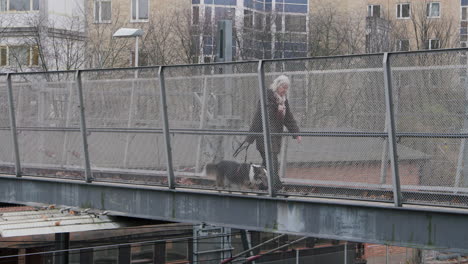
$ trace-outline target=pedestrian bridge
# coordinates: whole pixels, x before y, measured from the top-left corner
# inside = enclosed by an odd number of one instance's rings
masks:
[[[113,214],[178,222],[201,223],[263,231],[295,234],[352,241],[467,252],[468,190],[467,145],[468,113],[467,48],[433,51],[237,62],[230,63],[47,72],[12,73],[0,75],[0,202],[25,204],[44,203],[106,210]],[[282,137],[282,151],[279,155],[281,186],[272,186],[272,176],[268,175],[268,190],[260,190],[254,186],[217,186],[215,179],[204,172],[204,165],[222,160],[261,163],[261,159],[254,145],[233,158],[233,153],[249,134],[263,135],[266,148],[271,150],[271,137]],[[286,74],[291,80],[288,99],[301,133],[273,134],[266,128],[260,133],[248,132],[259,100],[262,112],[266,113],[266,90],[275,77]],[[269,118],[263,113],[262,128],[269,127]],[[299,144],[290,137],[303,136]],[[272,161],[268,160],[266,168],[270,171]]]

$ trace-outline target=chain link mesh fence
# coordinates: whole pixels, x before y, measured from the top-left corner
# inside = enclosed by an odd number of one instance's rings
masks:
[[[387,135],[385,88],[382,54],[371,55],[264,61],[266,104],[271,136],[273,168],[272,185],[274,192],[284,195],[331,197],[386,201],[393,201],[393,184]],[[226,64],[168,66],[164,68],[169,130],[176,187],[265,193],[266,174],[264,168],[249,164],[265,166],[263,128],[260,100],[258,62],[239,62]],[[467,207],[468,164],[465,137],[467,130],[467,59],[465,51],[443,51],[390,54],[391,76],[396,125],[399,174],[404,202]],[[166,144],[164,140],[158,67],[131,69],[85,70],[81,75],[90,159],[96,180],[116,181],[167,186]],[[30,168],[63,169],[68,173],[56,172],[61,177],[83,171],[83,148],[80,129],[80,113],[75,72],[51,72],[11,74],[21,162],[26,173]],[[0,75],[0,108],[5,113],[0,120],[0,138],[3,142],[0,160],[6,166],[13,166],[14,159],[10,127],[8,96],[5,75]],[[286,102],[272,93],[272,83],[281,75],[286,75],[290,81]],[[251,143],[250,147],[233,156],[245,140]],[[300,142],[293,140],[299,135],[303,136]]]
[[[360,198],[384,200],[391,200],[391,177],[387,177],[387,168],[382,168],[385,142],[384,138],[365,136],[371,133],[381,133],[385,131],[385,95],[381,54],[372,56],[344,57],[275,61],[265,62],[266,84],[270,90],[276,88],[271,85],[279,75],[286,75],[291,81],[288,97],[290,111],[301,132],[313,134],[303,136],[299,143],[287,136],[282,136],[282,146],[275,149],[278,160],[278,172],[282,181],[275,186],[276,192],[286,194]],[[295,132],[286,115],[282,121],[289,132]],[[272,135],[272,144],[278,144],[279,138]],[[282,127],[271,132],[283,132]],[[270,116],[271,121],[279,118]],[[278,114],[271,110],[270,115]],[[375,192],[376,187],[380,192]]]
[[[167,67],[165,71],[169,124],[172,136],[171,140],[175,174],[178,178],[175,183],[179,186],[202,188],[215,188],[228,190],[259,191],[258,184],[253,184],[249,178],[250,170],[250,165],[241,163],[259,163],[258,157],[251,159],[246,158],[244,152],[234,158],[233,154],[247,136],[240,134],[249,130],[259,96],[257,68],[258,63],[237,63],[236,64],[198,65]],[[199,133],[180,133],[183,129],[201,132]],[[266,180],[263,170],[258,170],[259,176]],[[203,177],[210,180],[204,182]],[[222,134],[230,131],[232,134]],[[209,130],[213,133],[205,134]]]
[[[62,177],[66,176],[81,178],[82,158],[82,145],[79,132],[79,112],[75,81],[75,72],[51,72],[43,73],[11,74],[19,149],[23,173],[30,175],[42,175]],[[64,175],[63,170],[67,170],[69,172]]]
[[[399,137],[399,145],[421,152],[424,156],[413,170],[418,176],[417,182],[407,180],[411,173],[400,166],[400,177],[402,182],[403,198],[408,202],[449,205],[465,206],[468,200],[465,175],[468,171],[465,166],[465,138],[452,138],[450,134],[459,135],[467,132],[466,101],[467,90],[466,79],[466,52],[454,51],[402,54],[396,54],[391,56],[392,80],[395,112],[396,130],[402,133],[413,133],[413,136]],[[401,153],[401,147],[397,150]]]
[[[89,152],[93,174],[96,180],[115,181],[121,181],[134,183],[160,185],[167,185],[167,173],[165,151],[165,144],[162,132],[162,127],[160,107],[160,87],[158,75],[158,67],[152,68],[130,69],[118,69],[94,71],[84,71],[81,76],[82,82],[85,112],[88,135]]]

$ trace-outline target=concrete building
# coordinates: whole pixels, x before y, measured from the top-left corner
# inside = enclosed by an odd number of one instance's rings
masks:
[[[192,24],[198,27],[199,33],[197,41],[198,51],[200,61],[207,62],[213,61],[216,54],[216,25],[219,20],[228,19],[233,21],[234,32],[233,44],[234,48],[233,53],[234,57],[240,59],[265,58],[279,58],[302,57],[307,56],[307,23],[309,11],[309,5],[308,0],[285,0],[281,1],[269,0],[247,0],[243,1],[229,0],[192,0]]]
[[[377,0],[367,2],[366,41],[366,52],[375,52],[391,50],[402,51],[428,49],[450,48],[459,46],[458,39],[459,39],[458,30],[461,20],[461,10],[460,1],[456,0],[446,1],[409,1],[405,2],[395,1],[383,1]]]
[[[386,0],[364,1],[335,0],[331,1],[311,0],[247,0],[243,1],[229,0],[192,0],[192,21],[194,26],[198,26],[200,33],[197,41],[199,58],[205,62],[211,62],[216,54],[215,30],[217,21],[223,19],[233,20],[235,26],[233,43],[235,58],[239,59],[266,58],[283,58],[369,52],[399,51],[458,47],[460,45],[466,45],[466,26],[467,13],[464,1],[453,0],[447,1],[390,1]],[[458,43],[459,38],[464,44]],[[461,35],[457,34],[459,27]]]
[[[71,69],[81,67],[84,61],[83,48],[85,37],[84,0],[1,0],[0,5],[0,71],[4,72],[13,71],[25,71]]]

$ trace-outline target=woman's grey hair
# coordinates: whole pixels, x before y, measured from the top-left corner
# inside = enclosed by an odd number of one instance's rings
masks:
[[[279,87],[283,85],[287,85],[288,89],[290,86],[290,82],[289,78],[285,75],[280,75],[274,80],[270,86],[270,89],[276,92]]]

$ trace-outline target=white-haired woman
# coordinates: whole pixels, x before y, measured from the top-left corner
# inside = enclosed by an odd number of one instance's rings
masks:
[[[288,77],[284,75],[281,75],[275,79],[267,90],[267,107],[269,119],[270,133],[282,133],[285,126],[291,133],[299,133],[299,128],[295,119],[291,111],[287,97],[290,85],[290,81]],[[273,185],[277,188],[281,187],[281,183],[278,174],[278,155],[280,151],[282,137],[277,135],[271,135],[271,156],[274,168],[273,178],[274,180]],[[245,139],[250,144],[256,141],[256,146],[263,160],[263,166],[266,166],[266,162],[264,142],[263,136],[250,135]],[[259,100],[257,108],[250,127],[250,132],[263,132],[262,123],[261,106]],[[293,137],[300,143],[302,137],[298,136]]]

